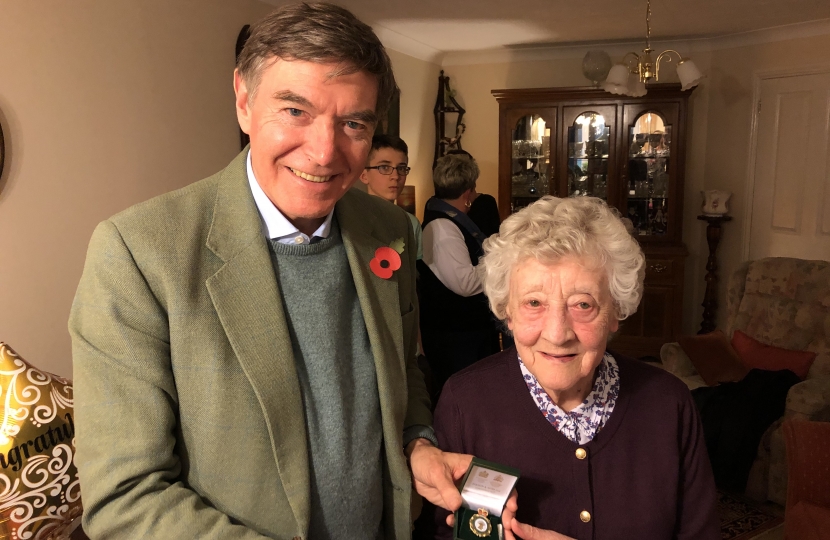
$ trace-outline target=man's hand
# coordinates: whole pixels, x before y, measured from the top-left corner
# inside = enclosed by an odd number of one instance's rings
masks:
[[[523,524],[514,518],[512,518],[512,523],[508,523],[505,519],[503,522],[505,529],[505,540],[513,540],[517,538],[514,534],[523,540],[575,540],[572,538],[553,531],[540,529],[529,525]]]
[[[468,469],[472,459],[471,455],[443,452],[425,439],[416,439],[408,444],[405,453],[409,461],[416,492],[432,503],[452,512],[459,508],[462,502],[460,493],[455,484],[456,481],[461,479]]]

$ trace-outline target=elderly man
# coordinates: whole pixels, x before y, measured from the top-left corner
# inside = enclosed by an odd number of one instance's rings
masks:
[[[300,4],[279,9],[256,26],[238,61],[234,79],[238,120],[252,142],[225,170],[185,188],[135,206],[100,224],[94,233],[69,322],[73,343],[77,429],[77,459],[85,508],[84,528],[92,538],[213,539],[402,539],[410,537],[411,483],[428,499],[446,508],[458,508],[461,499],[453,483],[469,465],[469,456],[442,453],[434,446],[427,394],[415,358],[418,319],[414,271],[414,235],[404,211],[351,188],[364,168],[377,116],[383,113],[396,86],[387,54],[371,29],[342,8],[327,4]],[[400,251],[401,265],[390,274],[371,270],[389,245]]]

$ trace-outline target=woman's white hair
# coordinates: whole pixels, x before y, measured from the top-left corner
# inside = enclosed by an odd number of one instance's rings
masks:
[[[615,315],[621,321],[636,311],[642,295],[644,274],[644,256],[638,243],[627,230],[616,209],[610,207],[600,198],[582,197],[562,199],[546,196],[504,220],[498,232],[483,243],[484,253],[477,266],[492,311],[501,320],[506,320],[511,275],[516,265],[529,258],[534,258],[543,263],[555,263],[565,257],[571,256],[592,262],[606,269],[610,291],[615,307]]]

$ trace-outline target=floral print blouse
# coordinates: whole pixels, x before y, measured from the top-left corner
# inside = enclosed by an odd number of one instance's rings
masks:
[[[519,362],[526,384],[534,401],[541,412],[554,428],[574,443],[585,444],[592,440],[610,418],[617,400],[620,386],[618,365],[612,355],[606,352],[598,366],[596,378],[592,391],[581,404],[569,412],[566,412],[555,404],[538,382],[534,375],[529,372],[519,356]]]

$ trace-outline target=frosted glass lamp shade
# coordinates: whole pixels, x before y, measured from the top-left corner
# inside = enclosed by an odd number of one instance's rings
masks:
[[[602,88],[606,91],[613,94],[620,95],[629,95],[629,90],[627,85],[616,85],[607,81],[602,84]]]
[[[632,97],[641,97],[646,95],[647,91],[645,84],[641,81],[638,75],[632,72],[629,77],[628,84],[628,88],[629,90],[628,95]]]
[[[694,62],[688,59],[682,59],[677,67],[677,74],[680,80],[682,86],[681,90],[687,90],[696,86],[701,80],[704,77],[697,67]]]
[[[629,70],[624,64],[615,64],[610,70],[606,79],[606,82],[618,86],[627,86],[629,75]]]
[[[628,85],[629,75],[629,71],[627,67],[621,64],[618,64],[612,67],[602,87],[606,91],[613,94],[622,95],[629,95],[629,89]]]

